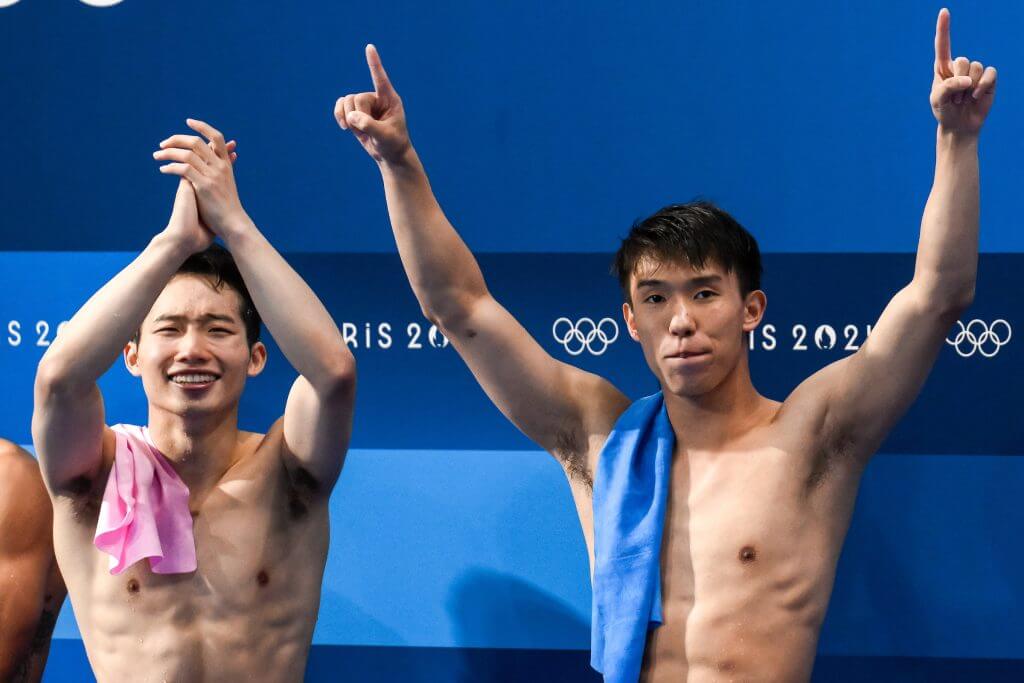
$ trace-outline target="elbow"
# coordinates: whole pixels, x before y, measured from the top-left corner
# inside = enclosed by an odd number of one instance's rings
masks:
[[[450,292],[431,301],[421,301],[421,310],[425,318],[444,333],[462,328],[470,317],[476,304],[486,293],[486,289],[484,293]]]
[[[58,357],[44,355],[37,367],[35,379],[35,391],[37,396],[46,397],[67,393],[73,385],[71,370],[71,365]]]
[[[961,316],[973,304],[975,296],[975,280],[967,282],[955,283],[948,283],[934,282],[928,283],[920,282],[918,291],[925,305],[944,319],[948,319],[951,324]]]
[[[950,320],[950,324],[959,318],[968,309],[973,305],[975,294],[975,288],[973,282],[969,287],[965,287],[949,292],[944,293],[936,298],[936,303],[942,316]]]
[[[354,392],[356,380],[356,365],[354,357],[346,345],[342,343],[342,346],[328,361],[320,374],[320,390],[329,395],[350,394]]]

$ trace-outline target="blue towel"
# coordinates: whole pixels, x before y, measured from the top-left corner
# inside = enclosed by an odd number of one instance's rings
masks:
[[[595,475],[593,496],[594,544],[595,559],[593,587],[591,666],[604,674],[606,683],[636,683],[639,677],[648,630],[662,624],[660,553],[670,469],[675,438],[660,392],[636,401],[618,419],[602,450]]]

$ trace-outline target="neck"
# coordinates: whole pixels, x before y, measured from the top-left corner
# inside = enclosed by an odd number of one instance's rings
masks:
[[[193,494],[201,494],[214,486],[236,459],[239,431],[237,425],[237,405],[228,412],[209,413],[197,415],[172,413],[150,404],[148,429],[153,443],[171,464]]]
[[[771,402],[759,394],[752,384],[745,354],[737,365],[721,383],[709,392],[696,396],[679,396],[666,391],[664,395],[668,416],[677,440],[677,447],[686,450],[720,450],[764,420],[766,410],[771,407]]]

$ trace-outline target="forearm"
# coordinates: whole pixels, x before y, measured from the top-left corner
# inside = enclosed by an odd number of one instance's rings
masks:
[[[460,315],[473,300],[487,293],[485,282],[474,256],[446,218],[433,193],[424,169],[414,149],[410,148],[399,163],[380,163],[390,219],[401,259],[411,285],[424,312],[432,319],[441,320]]]
[[[354,360],[334,321],[322,303],[312,290],[269,242],[247,216],[240,216],[238,225],[225,232],[225,241],[233,256],[256,306],[268,329],[292,366],[316,388],[328,389],[341,380],[351,379],[354,374]]]
[[[91,297],[64,327],[48,349],[40,364],[47,380],[67,387],[83,387],[92,385],[106,372],[123,350],[124,346],[138,329],[153,304],[169,280],[188,256],[188,251],[164,233],[154,237],[142,253]]]
[[[915,270],[915,283],[926,288],[930,297],[936,297],[934,303],[958,309],[969,305],[973,296],[977,267],[979,220],[979,168],[977,135],[956,135],[944,132],[940,126],[937,138],[935,178],[922,220]]]

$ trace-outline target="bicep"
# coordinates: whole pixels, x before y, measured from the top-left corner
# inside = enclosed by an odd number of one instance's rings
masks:
[[[104,424],[104,405],[99,388],[95,383],[78,390],[56,386],[48,381],[41,366],[35,389],[35,402],[32,423],[33,440],[44,477],[51,490],[59,490],[78,477],[93,478],[102,465],[104,446],[112,444],[113,436]]]
[[[283,421],[284,443],[283,447],[285,459],[294,480],[299,469],[312,477],[315,486],[329,492],[339,476],[349,444],[351,434],[355,388],[355,380],[340,382],[328,391],[317,392],[305,377],[299,376],[292,385],[287,401]]]
[[[926,295],[912,284],[896,294],[883,312],[865,343],[857,352],[823,371],[832,378],[827,389],[827,413],[832,432],[847,442],[852,442],[869,455],[875,450],[917,397],[935,362],[952,321],[949,316],[931,306]]]
[[[612,422],[628,401],[609,381],[553,358],[504,307],[489,295],[484,295],[468,306],[466,314],[457,320],[446,322],[442,328],[494,405],[529,438],[546,450],[556,453],[575,441],[585,443],[586,431],[593,423]]]

